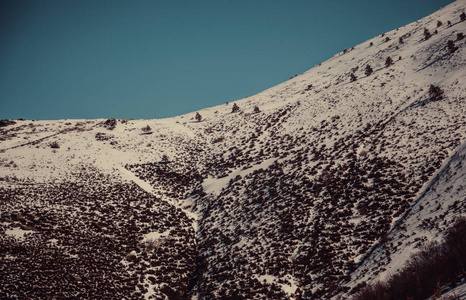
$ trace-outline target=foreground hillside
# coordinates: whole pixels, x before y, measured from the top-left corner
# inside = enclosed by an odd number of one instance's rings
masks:
[[[158,120],[116,120],[4,121],[1,128],[0,157],[0,298],[15,299],[52,297],[178,299],[324,299],[338,296],[348,298],[364,282],[384,278],[402,268],[407,256],[428,241],[440,239],[455,217],[465,213],[464,155],[466,132],[466,44],[460,33],[466,33],[466,22],[461,22],[460,15],[466,8],[466,1],[457,1],[428,17],[350,48],[289,81],[246,99],[174,118]],[[386,63],[389,56],[394,63]],[[373,72],[366,72],[368,64]]]

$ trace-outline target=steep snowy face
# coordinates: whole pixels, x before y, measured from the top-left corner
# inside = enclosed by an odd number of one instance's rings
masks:
[[[98,282],[108,294],[161,299],[181,297],[196,299],[294,299],[320,299],[349,295],[359,283],[381,277],[401,266],[407,249],[406,232],[414,236],[417,218],[432,220],[438,214],[448,221],[441,227],[429,227],[430,232],[418,233],[416,243],[440,236],[454,215],[465,213],[464,185],[454,184],[455,194],[447,202],[442,192],[433,198],[425,197],[439,179],[436,174],[452,164],[445,164],[466,140],[466,45],[461,33],[466,33],[466,22],[461,22],[460,15],[466,8],[466,1],[458,1],[423,19],[349,48],[303,74],[252,97],[196,112],[170,119],[154,120],[101,120],[17,121],[2,128],[0,150],[2,203],[0,226],[2,254],[6,263],[1,268],[3,296],[15,295],[27,297],[101,294],[91,282]],[[71,264],[73,281],[68,290],[55,291],[51,282],[44,283],[51,289],[39,290],[30,288],[39,284],[41,267],[49,261],[53,253],[60,253],[62,259],[50,267],[50,272],[61,268],[61,264]],[[40,257],[26,280],[16,267],[27,268],[30,250]],[[438,210],[415,209],[422,201],[443,203]],[[380,247],[388,240],[402,243],[388,251]],[[20,231],[25,235],[18,239],[11,233]],[[464,173],[461,167],[455,176],[461,179]]]

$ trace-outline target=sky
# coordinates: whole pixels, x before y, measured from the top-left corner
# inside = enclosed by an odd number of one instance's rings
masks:
[[[172,117],[251,96],[306,71],[344,49],[354,46],[382,33],[398,28],[428,15],[453,1],[449,0],[351,0],[151,0],[0,0],[0,119],[36,119],[40,120],[116,118],[148,119]]]

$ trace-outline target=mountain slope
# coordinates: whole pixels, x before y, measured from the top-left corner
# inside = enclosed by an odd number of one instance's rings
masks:
[[[3,298],[51,296],[99,295],[109,298],[124,294],[134,298],[245,299],[286,298],[321,299],[339,296],[347,297],[359,283],[397,270],[412,247],[406,233],[421,239],[439,238],[454,216],[465,212],[464,185],[456,184],[453,192],[430,196],[436,183],[464,177],[464,169],[458,168],[454,176],[445,176],[454,165],[463,161],[466,121],[466,44],[457,33],[466,33],[466,22],[460,22],[460,14],[466,10],[466,1],[458,1],[423,19],[372,39],[335,56],[303,74],[254,96],[231,103],[199,111],[203,121],[197,122],[194,113],[163,120],[106,120],[18,121],[2,128],[0,148],[2,201],[0,226],[1,238],[1,289]],[[69,288],[57,290],[49,280],[40,280],[44,264],[49,272],[63,269],[64,264],[72,266],[61,274]],[[435,214],[419,211],[418,204],[433,202],[443,203]],[[402,243],[389,249],[390,262],[381,249],[387,239]],[[441,87],[444,97],[428,92],[431,85]],[[54,265],[47,264],[57,252],[63,258]],[[420,223],[433,232],[415,233]],[[364,73],[368,63],[374,71],[369,76]],[[392,57],[394,65],[385,66],[387,57]],[[90,262],[90,253],[103,254]],[[433,226],[441,215],[445,224]],[[116,249],[109,249],[105,241],[112,241]],[[426,40],[425,27],[432,35]],[[27,266],[32,260],[38,268]],[[24,269],[31,271],[27,278]]]

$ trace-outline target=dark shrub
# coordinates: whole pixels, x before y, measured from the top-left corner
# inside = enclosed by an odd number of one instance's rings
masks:
[[[439,86],[431,85],[430,84],[429,91],[429,97],[434,100],[440,100],[444,98],[444,92]]]
[[[60,146],[58,142],[56,141],[51,142],[49,145],[51,148],[57,149],[61,147]]]
[[[426,28],[424,28],[424,34],[423,32],[425,39],[426,40],[430,39],[431,35],[432,36],[428,29]]]
[[[368,64],[369,65],[366,65],[365,71],[365,75],[368,76],[370,76],[373,72],[373,71],[372,67]]]
[[[117,120],[114,118],[110,118],[105,121],[104,126],[110,130],[112,130],[116,127],[117,123]]]
[[[239,111],[241,109],[239,107],[235,102],[232,108],[232,113],[235,113]]]
[[[142,128],[142,130],[143,132],[148,134],[153,132],[152,131],[152,130],[150,126],[148,124],[147,126]]]
[[[17,123],[16,122],[11,120],[5,119],[1,120],[0,121],[0,127],[5,127],[9,125],[13,125]]]
[[[393,59],[391,57],[387,57],[386,61],[385,62],[386,67],[389,67],[394,64]]]
[[[201,113],[200,115],[197,111],[195,117],[195,120],[196,118],[197,122],[201,122],[202,120],[202,118]]]
[[[449,53],[454,53],[457,49],[458,51],[458,47],[453,44],[455,43],[451,40],[450,39],[447,43],[447,45]]]

